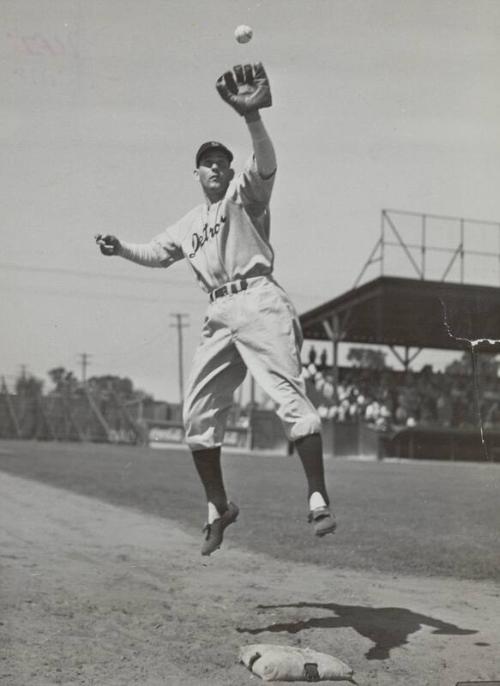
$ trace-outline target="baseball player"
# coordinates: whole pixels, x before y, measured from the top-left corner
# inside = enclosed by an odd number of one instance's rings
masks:
[[[216,81],[218,93],[245,121],[253,144],[253,153],[240,173],[236,175],[231,165],[234,156],[225,145],[216,141],[204,142],[196,153],[195,175],[200,183],[204,201],[145,245],[126,242],[111,235],[99,235],[95,237],[104,256],[117,255],[142,265],[164,268],[183,258],[187,260],[209,301],[199,346],[196,352],[188,382],[183,412],[185,435],[208,500],[208,515],[201,555],[209,555],[221,546],[225,529],[238,518],[239,508],[227,498],[221,466],[221,452],[227,415],[233,401],[233,395],[249,371],[257,382],[274,401],[288,439],[294,443],[304,468],[308,486],[309,519],[317,536],[333,533],[336,527],[325,483],[320,418],[307,396],[301,373],[300,353],[302,336],[296,312],[286,293],[272,277],[274,255],[270,242],[270,219],[269,204],[276,171],[275,151],[260,116],[260,110],[272,105],[270,84],[262,63],[235,66]]]

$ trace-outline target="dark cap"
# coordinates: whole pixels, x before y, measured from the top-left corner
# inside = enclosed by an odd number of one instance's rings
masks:
[[[202,156],[207,152],[212,150],[216,150],[224,154],[228,159],[231,164],[233,159],[233,155],[229,149],[221,143],[216,141],[209,141],[202,144],[198,150],[196,154],[196,167],[198,167]]]

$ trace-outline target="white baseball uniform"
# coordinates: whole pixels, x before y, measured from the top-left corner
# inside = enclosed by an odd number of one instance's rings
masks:
[[[253,155],[242,171],[232,179],[222,200],[209,206],[205,203],[198,206],[147,244],[134,244],[122,241],[118,255],[146,266],[166,267],[183,258],[188,260],[200,285],[211,297],[188,383],[184,408],[184,420],[187,444],[194,450],[222,445],[227,415],[232,404],[234,391],[242,382],[248,369],[258,383],[277,404],[277,411],[289,441],[320,431],[321,423],[315,408],[307,397],[301,373],[300,351],[302,344],[302,335],[296,311],[288,296],[272,277],[274,254],[269,241],[270,229],[269,203],[275,175],[265,179],[258,172]],[[222,287],[223,297],[214,297]]]

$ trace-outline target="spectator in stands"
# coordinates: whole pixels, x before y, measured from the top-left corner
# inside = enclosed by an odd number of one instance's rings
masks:
[[[451,401],[449,396],[447,392],[442,392],[439,396],[436,403],[437,419],[438,423],[442,426],[446,428],[451,426],[453,409]]]
[[[397,427],[414,426],[421,424],[428,426],[438,425],[445,428],[469,428],[477,426],[478,418],[475,414],[474,389],[469,376],[437,372],[433,372],[432,367],[426,366],[419,373],[353,368],[340,370],[336,396],[333,378],[326,365],[326,351],[319,356],[313,349],[309,356],[309,363],[305,369],[306,385],[310,396],[323,418],[341,422],[352,422],[363,421],[373,426],[386,427],[393,425]],[[500,425],[500,380],[495,376],[481,378],[481,416],[488,426]]]

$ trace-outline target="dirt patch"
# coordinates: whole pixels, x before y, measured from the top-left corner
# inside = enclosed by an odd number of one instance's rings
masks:
[[[200,537],[189,536],[170,521],[16,477],[0,474],[1,645],[0,680],[10,686],[69,684],[104,686],[144,685],[229,686],[257,683],[255,679],[237,660],[240,645],[264,642],[306,646],[337,656],[354,667],[357,683],[381,686],[449,686],[460,680],[500,679],[497,638],[500,634],[500,588],[492,583],[362,573],[277,560],[266,555],[237,548],[239,522],[229,530],[224,548],[206,561],[199,555]],[[335,545],[334,537],[317,545]]]

